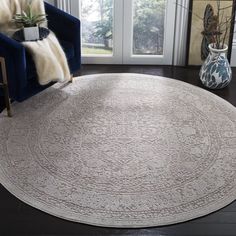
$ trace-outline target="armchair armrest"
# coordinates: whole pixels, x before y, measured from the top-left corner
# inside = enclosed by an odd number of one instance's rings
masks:
[[[11,95],[13,99],[17,96],[17,90],[22,88],[26,86],[27,82],[26,75],[26,66],[25,49],[23,45],[12,39],[1,33],[0,34],[0,57],[2,57],[5,59],[6,67],[6,71],[8,79],[9,89]],[[3,78],[0,78],[1,82]]]
[[[64,40],[69,41],[73,40],[76,36],[80,35],[80,20],[61,10],[47,3],[45,3],[45,8],[48,20],[48,26],[58,37],[60,39]]]
[[[2,46],[9,49],[10,50],[21,50],[23,49],[24,51],[24,46],[18,42],[7,36],[1,33],[0,34],[0,38],[1,42],[0,46],[2,47]]]
[[[81,54],[80,49],[81,51],[80,40],[80,20],[57,8],[45,2],[45,7],[46,13],[48,16],[48,25],[49,29],[53,31],[55,33],[59,40],[62,40],[67,41],[73,44],[75,48],[75,56],[80,59]]]

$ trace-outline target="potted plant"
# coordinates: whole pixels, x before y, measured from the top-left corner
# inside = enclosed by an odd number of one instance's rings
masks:
[[[201,51],[201,56],[204,61],[199,74],[202,84],[206,87],[212,89],[220,89],[226,87],[230,83],[232,76],[232,71],[229,63],[227,57],[228,46],[226,43],[228,38],[231,33],[231,26],[235,20],[235,11],[231,16],[227,16],[227,9],[233,9],[233,4],[225,7],[221,4],[222,0],[216,0],[216,12],[211,4],[208,4],[205,9],[204,18],[196,14],[194,14],[195,16],[203,21],[204,30],[202,32],[204,39],[204,44],[208,44],[208,48],[204,46],[204,56]],[[186,9],[185,7],[180,4],[176,3],[178,5]],[[189,12],[193,15],[193,12],[191,11]],[[203,47],[203,41],[202,45]]]
[[[229,33],[232,22],[234,22],[235,14],[229,17],[223,17],[226,15],[225,11],[227,8],[221,6],[221,1],[217,0],[217,4],[216,15],[214,12],[213,7],[209,4],[207,5],[205,13],[208,17],[203,20],[207,20],[208,26],[202,33],[203,35],[207,35],[207,37],[209,52],[208,56],[202,66],[200,72],[200,79],[204,86],[211,89],[220,89],[226,87],[230,82],[232,78],[232,71],[230,65],[228,61],[227,56],[228,45],[225,43]],[[206,22],[203,23],[206,25]]]
[[[22,11],[22,13],[20,14],[16,14],[13,19],[14,22],[18,24],[23,26],[23,30],[25,41],[30,41],[37,40],[40,38],[39,31],[39,25],[44,22],[46,21],[46,14],[33,14],[32,11],[31,5],[29,4],[26,11]]]

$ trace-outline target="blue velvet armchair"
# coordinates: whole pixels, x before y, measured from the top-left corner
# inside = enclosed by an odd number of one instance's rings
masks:
[[[35,66],[31,57],[26,51],[22,44],[0,33],[0,56],[5,58],[8,80],[9,92],[11,99],[15,100],[20,102],[32,96],[50,86],[52,83],[46,86],[42,86],[38,84]],[[55,33],[59,40],[63,49],[64,49],[67,58],[71,73],[72,74],[80,70],[81,63],[81,56],[80,33],[80,21],[76,18],[66,13],[47,3],[45,3],[45,8],[48,20],[48,25],[49,29]],[[0,81],[2,81],[1,74],[0,72]],[[1,91],[0,96],[2,96]]]

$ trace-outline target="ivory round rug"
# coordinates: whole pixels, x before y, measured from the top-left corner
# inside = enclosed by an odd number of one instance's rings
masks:
[[[224,100],[204,90],[182,82],[160,77],[132,74],[107,74],[105,75],[93,75],[76,78],[74,83],[64,87],[56,85],[23,103],[13,105],[14,117],[10,119],[3,113],[0,117],[0,182],[13,194],[23,201],[39,209],[59,217],[73,221],[106,227],[144,227],[164,225],[185,221],[208,214],[225,206],[236,199],[236,109]]]

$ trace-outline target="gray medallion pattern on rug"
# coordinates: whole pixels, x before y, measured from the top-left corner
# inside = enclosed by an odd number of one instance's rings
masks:
[[[236,109],[224,100],[206,91],[176,80],[153,76],[133,74],[107,74],[86,76],[76,78],[74,83],[64,87],[57,84],[38,95],[21,104],[14,104],[14,118],[8,119],[3,112],[0,116],[0,181],[10,192],[25,202],[39,209],[59,217],[77,222],[110,227],[144,227],[164,225],[185,221],[216,211],[235,200],[236,196]]]

